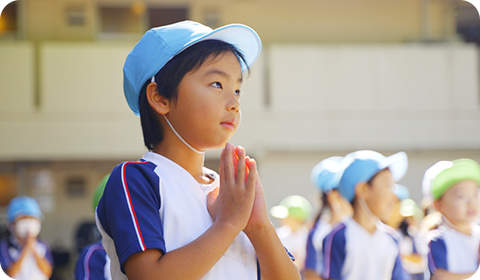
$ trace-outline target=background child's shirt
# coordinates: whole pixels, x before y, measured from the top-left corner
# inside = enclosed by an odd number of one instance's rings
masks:
[[[323,279],[339,279],[346,280],[369,279],[383,280],[392,279],[409,279],[402,266],[397,243],[389,231],[395,231],[384,225],[379,225],[372,235],[350,217],[338,225],[331,232],[324,240],[323,248],[324,252],[324,268]]]
[[[326,236],[330,233],[333,228],[328,222],[321,219],[319,219],[311,230],[308,236],[307,242],[306,253],[305,268],[317,271],[316,272],[321,276],[323,272],[323,241]]]
[[[148,152],[139,162],[126,162],[114,168],[107,183],[104,193],[96,211],[97,225],[102,235],[102,243],[111,260],[111,271],[113,280],[127,279],[123,267],[124,262],[133,254],[149,249],[158,249],[164,253],[185,246],[203,234],[213,223],[207,208],[207,194],[219,185],[218,174],[205,168],[204,170],[214,181],[208,185],[200,184],[184,169],[174,162],[158,154]],[[210,271],[201,280],[218,280],[223,279],[240,280],[257,279],[257,261],[254,249],[246,235],[241,232],[224,255]]]
[[[92,244],[85,246],[82,250],[77,261],[74,275],[76,280],[82,280],[86,279],[95,280],[111,280],[110,265],[110,260],[107,254],[100,241],[99,241]]]
[[[283,245],[286,249],[293,257],[297,266],[300,270],[303,269],[305,261],[306,249],[307,240],[309,232],[307,227],[302,225],[296,232],[293,232],[289,226],[285,225],[276,229],[277,234]]]
[[[15,262],[19,259],[21,253],[23,248],[16,242],[12,236],[8,238],[2,239],[0,242],[0,262],[3,270],[5,271]],[[48,280],[49,278],[42,272],[38,266],[34,255],[30,251],[24,258],[22,263],[21,268],[17,274],[11,277],[17,280]],[[42,257],[47,259],[53,267],[53,257],[50,249],[47,243],[45,243],[37,239],[35,246],[35,250],[38,256]]]
[[[466,235],[446,226],[441,225],[438,229],[429,232],[428,240],[430,240],[429,245],[428,264],[430,272],[433,274],[439,269],[443,269],[451,273],[471,273],[477,271],[479,264],[480,230],[480,226],[476,225],[472,225],[472,235]]]

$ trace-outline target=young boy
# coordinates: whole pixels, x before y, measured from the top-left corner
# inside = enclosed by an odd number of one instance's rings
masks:
[[[343,171],[340,164],[344,157],[334,156],[321,161],[312,169],[310,179],[321,192],[322,197],[321,208],[318,213],[314,223],[309,233],[307,241],[305,267],[302,273],[306,280],[320,280],[323,273],[323,240],[340,221],[351,216],[352,212],[350,203],[339,194],[338,187],[340,176]]]
[[[270,209],[270,213],[272,217],[279,219],[281,226],[276,231],[282,243],[289,251],[293,256],[296,264],[299,270],[302,270],[305,262],[305,247],[309,231],[306,223],[310,215],[312,207],[309,201],[305,197],[298,195],[289,195],[280,201],[279,205],[275,206]]]
[[[110,260],[104,248],[101,243],[101,239],[97,241],[85,246],[81,251],[77,261],[74,273],[74,280],[82,280],[86,279],[91,280],[111,280],[110,265]],[[92,203],[94,214],[104,190],[110,174],[107,174],[102,178],[97,187],[92,198]]]
[[[434,230],[429,233],[429,247],[428,262],[430,271],[433,279],[465,279],[470,277],[477,271],[479,264],[480,227],[474,223],[478,215],[479,206],[478,195],[478,188],[480,181],[480,167],[478,163],[470,159],[459,159],[453,161],[434,178],[431,188],[435,207],[442,215],[442,224],[438,229]]]
[[[52,274],[53,258],[49,246],[37,238],[41,229],[41,221],[42,213],[38,204],[33,198],[25,196],[20,196],[12,199],[8,205],[7,212],[8,227],[11,233],[11,236],[0,241],[0,260],[2,268],[7,275],[17,280],[48,280]]]
[[[338,188],[343,197],[352,203],[353,209],[353,216],[337,225],[324,240],[324,266],[323,279],[384,279],[406,279],[407,275],[404,271],[401,262],[398,245],[392,235],[394,230],[380,222],[390,217],[395,196],[393,190],[396,181],[400,180],[407,171],[408,161],[406,154],[402,152],[386,157],[374,151],[357,151],[346,156],[342,163],[345,168]]]
[[[102,235],[102,242],[111,260],[112,279],[183,279],[260,279],[284,280],[300,279],[300,274],[276,234],[273,224],[269,221],[262,187],[256,168],[256,162],[245,155],[244,149],[228,143],[238,126],[241,118],[240,103],[242,75],[260,55],[261,45],[258,35],[249,27],[237,24],[228,25],[214,30],[190,20],[149,30],[128,55],[124,67],[124,92],[129,106],[140,118],[146,146],[149,150],[140,161],[122,163],[113,170],[97,209],[97,224]],[[223,148],[219,175],[203,166],[205,150]]]

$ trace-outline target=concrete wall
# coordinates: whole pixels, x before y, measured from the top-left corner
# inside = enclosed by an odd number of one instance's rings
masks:
[[[409,188],[415,201],[421,199],[420,185],[424,171],[437,161],[468,157],[480,161],[480,111],[478,97],[478,64],[477,49],[469,45],[346,45],[279,44],[267,47],[246,81],[243,89],[242,106],[243,118],[241,126],[231,142],[245,147],[248,153],[258,160],[269,208],[289,194],[302,194],[315,204],[318,192],[309,181],[309,174],[312,167],[321,160],[332,155],[343,155],[358,149],[373,149],[388,155],[404,149],[410,157],[410,170],[401,182]],[[101,177],[120,161],[138,159],[144,152],[139,119],[130,111],[124,99],[122,89],[122,63],[133,44],[44,42],[39,43],[38,51],[32,43],[0,43],[0,162],[33,162],[32,166],[39,162],[50,163],[45,167],[52,172],[56,188],[52,195],[54,210],[46,215],[44,236],[48,241],[73,246],[73,234],[79,222],[90,217],[90,195]],[[88,194],[80,198],[68,198],[65,194],[65,177],[79,173],[88,178]],[[214,164],[219,155],[219,150],[207,152],[207,160]],[[77,164],[61,164],[64,162],[80,162]],[[97,166],[107,160],[109,165]],[[27,173],[39,169],[31,167]]]

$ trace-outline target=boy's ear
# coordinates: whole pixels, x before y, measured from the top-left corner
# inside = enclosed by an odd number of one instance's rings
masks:
[[[364,200],[368,198],[368,184],[366,182],[362,182],[358,184],[357,185],[355,189],[355,193],[356,197],[362,197]]]
[[[332,190],[327,196],[327,200],[330,205],[334,202],[338,202],[338,200],[339,200],[341,196],[339,192],[336,190]]]
[[[154,81],[147,86],[146,91],[146,95],[149,105],[158,113],[162,115],[164,115],[168,113],[170,109],[170,101],[159,93],[157,85]]]
[[[443,214],[443,209],[442,204],[440,200],[435,200],[433,203],[433,205],[437,211],[438,211]]]

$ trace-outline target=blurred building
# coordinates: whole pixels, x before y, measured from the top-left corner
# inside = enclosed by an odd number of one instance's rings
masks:
[[[424,171],[436,161],[467,157],[480,161],[480,118],[478,44],[480,40],[479,14],[468,2],[453,0],[154,0],[147,1],[119,0],[19,0],[7,5],[0,18],[0,205],[5,207],[10,198],[20,193],[37,197],[46,213],[41,236],[51,243],[74,250],[74,235],[80,223],[93,220],[90,199],[99,180],[119,162],[138,159],[145,152],[139,120],[129,109],[123,97],[122,66],[127,53],[148,28],[186,19],[198,21],[213,27],[238,22],[252,26],[262,38],[264,50],[246,82],[242,99],[243,123],[231,142],[244,146],[249,154],[257,159],[269,206],[275,205],[286,195],[301,194],[316,203],[317,193],[309,179],[310,170],[319,161],[332,155],[343,155],[356,149],[373,149],[388,155],[403,149],[410,157],[410,170],[402,181],[417,202],[421,199],[420,185]],[[206,164],[216,170],[218,164],[219,150],[207,153]]]

